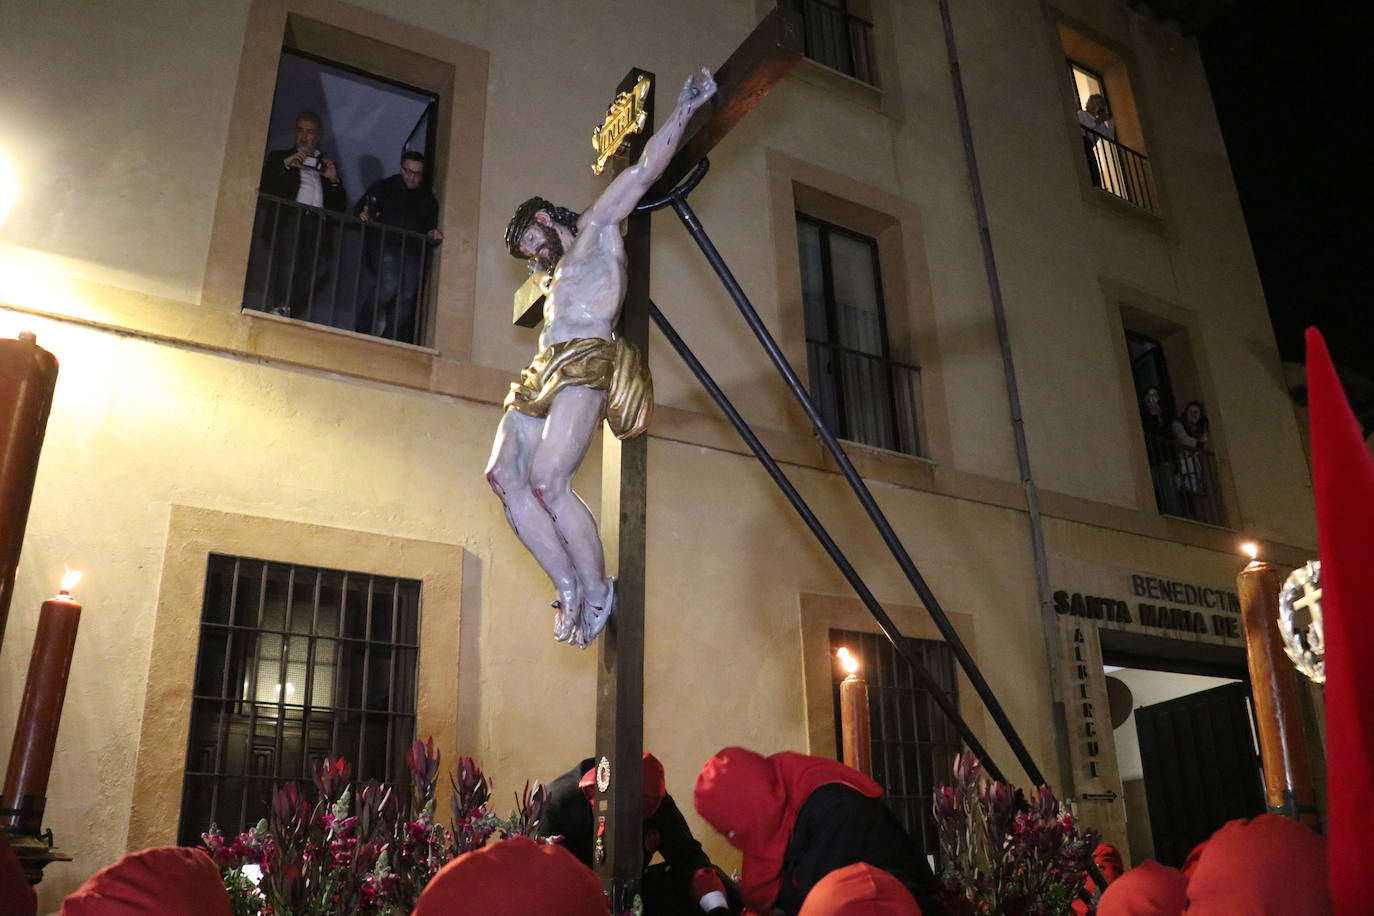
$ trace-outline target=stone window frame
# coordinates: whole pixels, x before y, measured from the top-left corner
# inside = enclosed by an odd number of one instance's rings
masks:
[[[483,49],[334,0],[251,0],[225,147],[225,153],[201,295],[202,306],[221,311],[242,312],[260,174],[281,52],[283,48],[302,51],[438,94],[434,191],[441,201],[440,225],[446,234],[430,325],[420,335],[430,347],[417,347],[369,337],[362,338],[382,346],[429,350],[463,362],[471,358],[476,290],[476,258],[489,54]],[[336,330],[250,311],[243,312],[255,334],[291,333],[297,324],[327,333]]]

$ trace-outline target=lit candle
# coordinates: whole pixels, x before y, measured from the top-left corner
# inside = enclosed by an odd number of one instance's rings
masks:
[[[841,729],[843,762],[867,775],[872,774],[870,723],[870,717],[867,681],[859,675],[859,661],[843,647],[837,650],[837,655],[847,674],[840,686]]]
[[[1302,718],[1298,703],[1293,670],[1285,655],[1278,625],[1280,577],[1270,565],[1259,559],[1257,545],[1247,543],[1241,547],[1252,559],[1236,578],[1246,643],[1252,693],[1259,736],[1267,803],[1271,810],[1316,826],[1314,800]]]
[[[44,602],[42,606],[8,766],[0,808],[19,810],[0,816],[0,827],[8,827],[22,833],[37,835],[40,831],[55,744],[82,606],[71,598],[70,591],[82,574],[68,570],[58,595]]]
[[[0,338],[0,439],[0,646],[3,642],[19,557],[31,501],[38,462],[58,372],[57,360],[47,351],[37,345],[35,334],[24,332],[16,339]]]

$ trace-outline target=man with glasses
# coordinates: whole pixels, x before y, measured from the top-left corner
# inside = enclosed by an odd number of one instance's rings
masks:
[[[371,287],[365,286],[358,298],[355,331],[410,342],[417,342],[417,330],[414,326],[417,294],[429,266],[431,248],[442,241],[443,233],[438,228],[438,204],[434,194],[424,184],[426,157],[419,152],[407,151],[401,156],[400,172],[372,184],[355,207],[355,215],[364,223],[363,240],[368,263],[374,275]]]

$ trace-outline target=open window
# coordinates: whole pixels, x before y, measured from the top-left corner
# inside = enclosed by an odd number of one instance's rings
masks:
[[[1061,21],[1058,31],[1065,62],[1065,72],[1077,110],[1078,131],[1088,174],[1092,184],[1106,194],[1154,214],[1161,210],[1136,99],[1132,90],[1127,62],[1120,54]]]
[[[435,170],[438,94],[288,47],[281,54],[263,163],[243,307],[408,343],[421,343],[431,308],[440,247],[432,231],[439,228],[439,205],[430,184]]]
[[[1206,404],[1201,392],[1187,331],[1134,308],[1123,307],[1123,323],[1134,391],[1157,510],[1162,514],[1221,526],[1227,525],[1224,488]]]

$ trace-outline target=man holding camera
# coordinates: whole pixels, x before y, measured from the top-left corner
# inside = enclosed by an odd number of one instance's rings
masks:
[[[295,144],[293,148],[268,152],[260,183],[260,192],[285,200],[272,202],[266,212],[262,231],[271,249],[269,266],[271,295],[270,310],[276,314],[309,319],[317,294],[326,284],[330,275],[336,228],[332,227],[322,211],[343,212],[347,202],[335,162],[321,153],[317,145],[322,132],[322,119],[313,111],[301,111],[295,119]],[[284,201],[295,201],[296,207]]]

